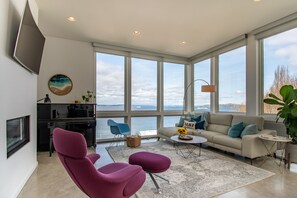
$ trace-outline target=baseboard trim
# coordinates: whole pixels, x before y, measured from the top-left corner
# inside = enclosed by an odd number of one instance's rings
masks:
[[[38,165],[38,161],[37,160],[35,164],[29,172],[28,170],[28,174],[20,185],[17,187],[15,192],[13,196],[11,197],[16,198],[17,198],[22,190],[26,183],[29,179],[33,173],[36,169]]]

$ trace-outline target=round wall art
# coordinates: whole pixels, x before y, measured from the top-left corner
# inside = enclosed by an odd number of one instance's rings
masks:
[[[73,85],[71,80],[68,76],[61,74],[57,74],[53,76],[49,79],[48,86],[51,92],[57,95],[61,95],[60,96],[68,94],[72,89]]]

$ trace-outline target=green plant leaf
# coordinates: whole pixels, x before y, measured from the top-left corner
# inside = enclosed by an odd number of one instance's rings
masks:
[[[269,96],[270,97],[275,99],[279,101],[281,101],[281,99],[277,97],[277,96],[272,93],[270,93]]]
[[[291,111],[292,116],[296,118],[297,120],[297,106],[294,106]]]
[[[286,103],[290,103],[288,102],[291,98],[290,97],[290,92],[294,90],[294,87],[291,85],[285,85],[283,86],[282,86],[280,90],[280,94],[283,98],[283,101]]]
[[[277,100],[269,98],[267,98],[263,100],[264,102],[265,103],[273,105],[283,105],[285,104],[277,101]]]

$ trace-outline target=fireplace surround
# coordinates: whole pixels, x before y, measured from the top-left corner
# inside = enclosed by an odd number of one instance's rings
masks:
[[[23,116],[25,117],[20,117],[12,119],[6,121],[6,127],[7,153],[7,158],[8,158],[13,154],[20,149],[26,144],[30,141],[29,124],[30,126],[30,116]]]

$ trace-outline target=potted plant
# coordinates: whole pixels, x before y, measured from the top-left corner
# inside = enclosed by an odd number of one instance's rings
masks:
[[[85,103],[92,103],[94,98],[95,98],[95,96],[92,91],[87,90],[87,94],[86,95],[82,95],[82,98]]]
[[[269,97],[264,99],[264,103],[272,105],[278,105],[276,118],[276,122],[278,122],[280,118],[281,119],[282,119],[285,126],[287,130],[287,133],[292,140],[292,144],[287,144],[286,152],[290,153],[291,159],[291,161],[296,162],[297,162],[297,89],[296,89],[291,85],[283,85],[280,89],[279,93],[280,93],[281,98],[277,97],[275,94],[271,93],[270,92]]]

